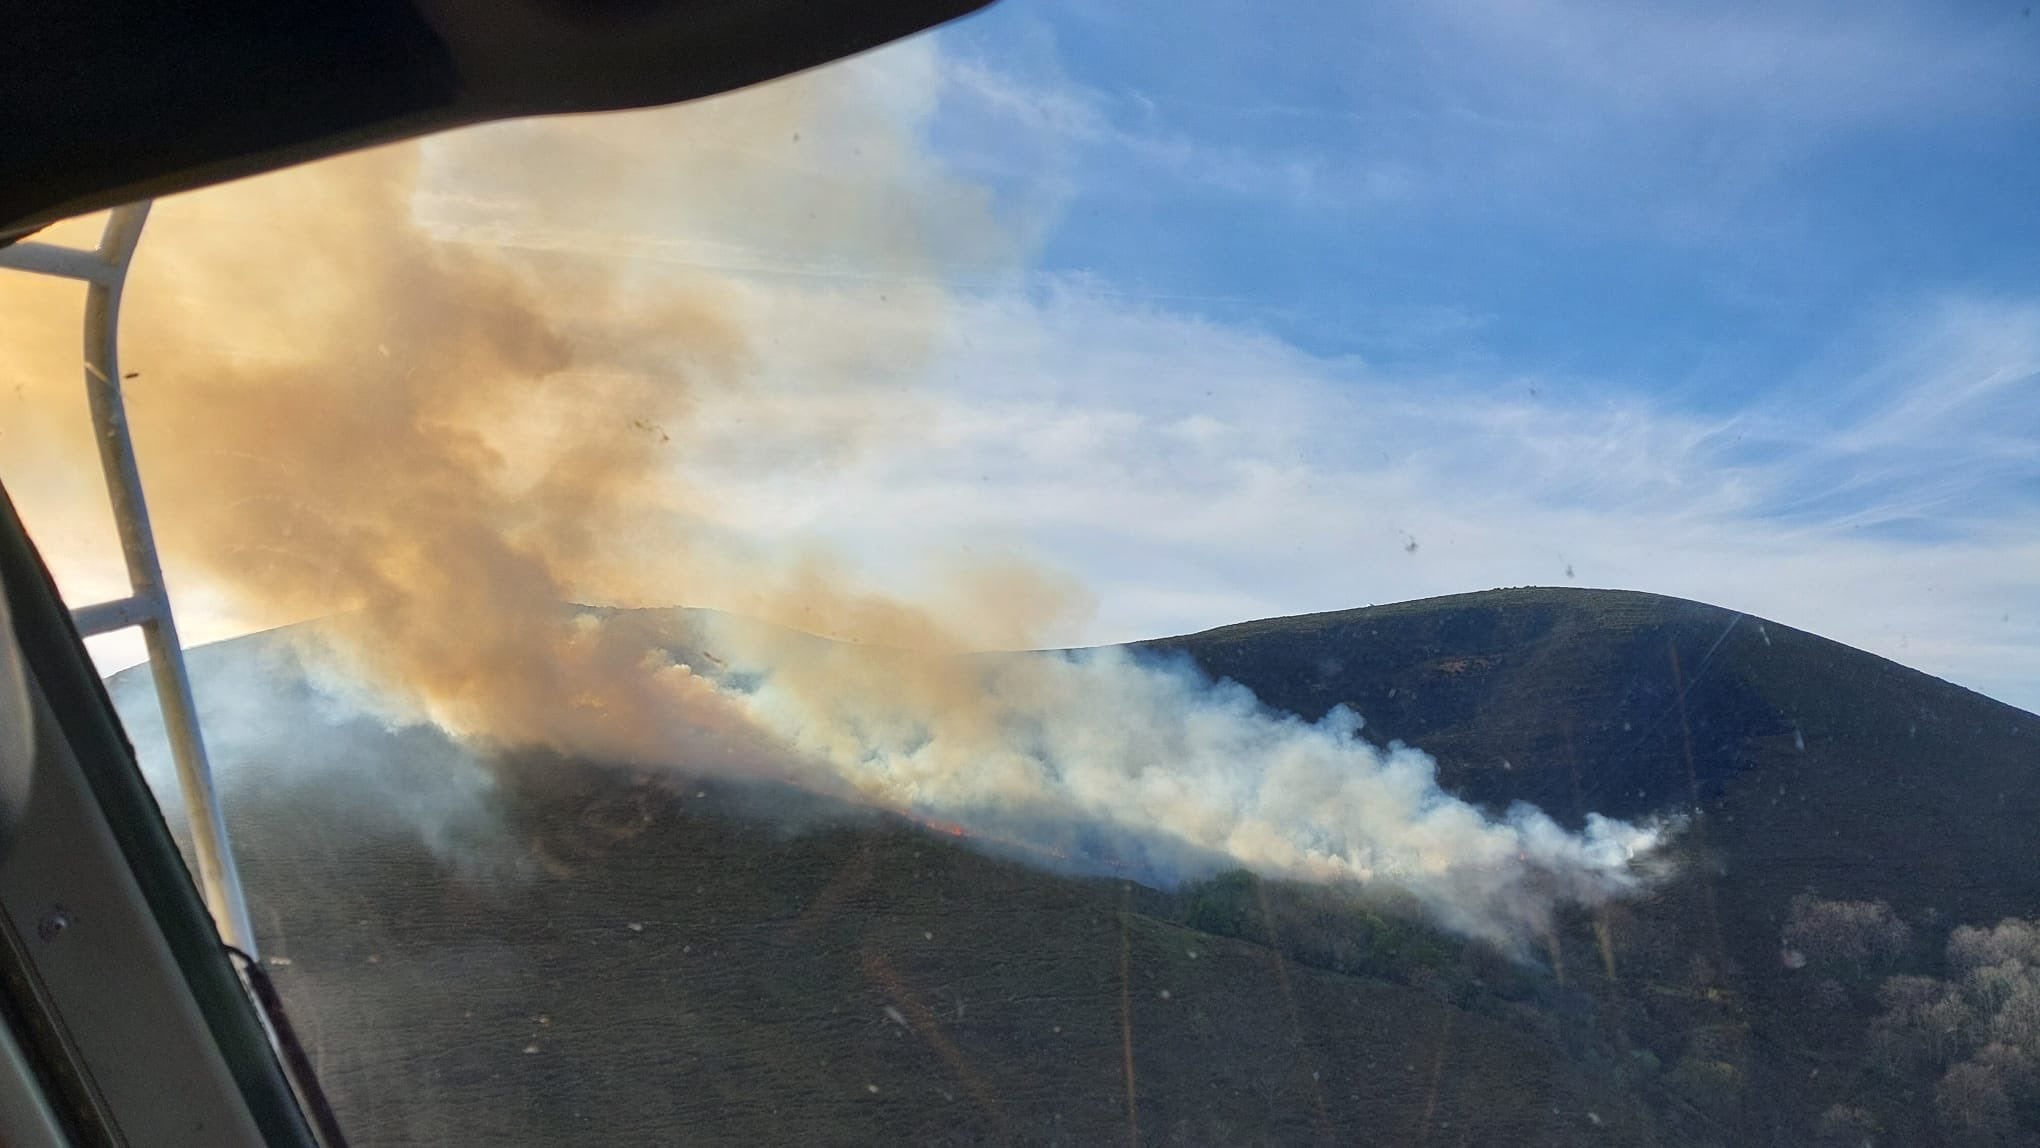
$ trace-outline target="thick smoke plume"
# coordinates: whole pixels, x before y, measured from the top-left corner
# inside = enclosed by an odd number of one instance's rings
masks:
[[[1658,831],[1590,815],[1583,833],[1570,833],[1540,811],[1521,804],[1497,821],[1439,788],[1434,759],[1409,747],[1377,748],[1359,737],[1361,718],[1342,706],[1315,723],[1270,710],[1236,682],[1211,682],[1186,660],[1154,658],[1111,648],[1075,652],[935,659],[923,654],[838,647],[792,656],[752,627],[728,626],[723,648],[751,652],[762,683],[746,691],[746,707],[759,721],[883,806],[908,810],[1075,864],[1165,880],[1207,874],[1220,864],[1242,865],[1268,875],[1356,885],[1386,882],[1413,895],[1450,928],[1507,944],[1545,930],[1557,902],[1599,903],[1636,887],[1635,861],[1656,846]]]
[[[1496,936],[1541,922],[1555,902],[1621,893],[1646,833],[1604,821],[1575,836],[1529,810],[1496,822],[1439,791],[1422,754],[1370,750],[1343,713],[1309,726],[1265,712],[1244,691],[1114,656],[960,659],[967,648],[1027,646],[1082,607],[1082,591],[1018,563],[975,561],[924,602],[865,594],[823,554],[761,538],[687,475],[694,452],[739,453],[754,467],[814,474],[845,451],[912,449],[912,378],[943,321],[943,286],[996,268],[1009,242],[982,194],[942,173],[917,144],[930,89],[866,65],[673,112],[498,128],[436,145],[393,147],[159,204],[131,281],[124,330],[131,413],[167,559],[184,601],[215,604],[251,626],[333,614],[338,655],[405,717],[426,718],[476,746],[541,746],[575,755],[707,771],[788,770],[891,807],[1052,838],[1081,822],[1168,866],[1218,858],[1299,877],[1399,882],[1459,929]],[[12,443],[5,476],[62,568],[68,550],[112,547],[74,508],[98,504],[75,379],[76,294],[12,279],[0,284]],[[573,610],[570,602],[705,604],[863,644],[861,660],[758,638],[729,647],[759,671],[738,684],[682,665],[632,616]],[[884,58],[911,79],[927,55]]]

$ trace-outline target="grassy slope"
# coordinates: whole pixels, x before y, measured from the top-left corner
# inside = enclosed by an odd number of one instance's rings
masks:
[[[451,865],[326,789],[239,787],[230,809],[266,945],[293,960],[278,979],[307,1020],[361,1143],[658,1143],[675,1127],[703,1140],[1098,1143],[1126,1136],[1122,1015],[1131,1016],[1139,1125],[1145,1142],[1666,1143],[1799,1142],[1809,1114],[1870,1084],[1848,1069],[1859,1018],[1823,1016],[1777,959],[1778,925],[1791,894],[1887,899],[1926,929],[2040,912],[2038,718],[1813,635],[1689,602],[1610,591],[1512,590],[1250,624],[1152,643],[1251,686],[1267,703],[1313,717],[1342,702],[1367,716],[1369,737],[1409,740],[1437,754],[1446,785],[1485,803],[1531,799],[1562,818],[1703,807],[1677,878],[1648,898],[1561,931],[1538,1006],[1452,1008],[1417,988],[1300,965],[1267,946],[1185,930],[1183,906],[1154,891],[1039,874],[894,825],[868,821],[791,836],[744,820],[726,794],[585,767],[512,770],[501,793],[506,833],[483,860]],[[1647,1052],[1663,1075],[1627,1068]]]
[[[1529,799],[1562,818],[1591,810],[1628,817],[1697,805],[1711,810],[1708,838],[1769,884],[1814,885],[1826,895],[1883,896],[1912,913],[1932,907],[1965,920],[1995,918],[2040,903],[2040,868],[2026,864],[2040,836],[2040,719],[1916,671],[1789,627],[1689,602],[1629,592],[1528,589],[1464,595],[1348,612],[1250,623],[1148,645],[1187,652],[1209,671],[1247,683],[1269,704],[1313,716],[1339,701],[1361,710],[1372,738],[1409,740],[1437,755],[1446,786],[1490,805]]]
[[[1648,1048],[1668,1065],[1693,1051],[1697,1031],[1744,1075],[1740,1103],[1719,1105],[1691,1134],[1792,1139],[1811,1113],[1879,1084],[1853,1070],[1864,1016],[1828,1016],[1809,1002],[1808,985],[1780,963],[1778,933],[1793,894],[1889,902],[1934,945],[1950,926],[2040,911],[2040,719],[1941,680],[1789,627],[1689,602],[1628,592],[1519,589],[1255,623],[1150,644],[1189,653],[1211,672],[1240,679],[1271,704],[1312,715],[1342,701],[1368,715],[1370,737],[1407,739],[1437,754],[1447,786],[1495,805],[1527,798],[1562,816],[1591,809],[1628,816],[1680,806],[1706,813],[1682,841],[1679,878],[1648,900],[1608,916],[1614,978],[1580,929],[1571,941],[1575,982],[1591,985],[1615,1045]],[[1926,1124],[1894,1131],[1911,1139],[1931,1134]]]
[[[516,847],[464,875],[399,837],[368,841],[319,809],[318,794],[282,792],[237,808],[252,894],[265,913],[268,950],[293,962],[277,971],[359,1143],[660,1144],[685,1128],[688,1143],[1102,1143],[1126,1140],[1125,1040],[1130,1032],[1141,1137],[1151,1143],[1417,1142],[1428,1123],[1437,1143],[1553,1144],[1612,1141],[1583,1116],[1596,1103],[1540,1040],[1400,985],[1295,966],[1264,947],[1176,925],[1167,898],[1112,882],[1052,878],[883,821],[793,835],[728,817],[719,797],[606,770],[567,788],[539,782],[506,809]]]

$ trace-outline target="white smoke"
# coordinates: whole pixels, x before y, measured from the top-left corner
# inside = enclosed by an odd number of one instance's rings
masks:
[[[934,657],[890,651],[806,648],[803,657],[769,665],[770,652],[741,657],[743,705],[756,721],[871,801],[1086,867],[1125,870],[1166,883],[1236,864],[1270,876],[1406,890],[1446,928],[1510,945],[1544,929],[1560,903],[1595,904],[1637,889],[1644,878],[1636,863],[1659,844],[1665,829],[1589,815],[1582,832],[1571,832],[1534,807],[1520,803],[1498,819],[1441,789],[1432,756],[1399,743],[1382,750],[1359,737],[1362,718],[1341,705],[1315,723],[1271,710],[1240,684],[1206,679],[1190,662],[1105,649],[1059,654]]]
[[[956,290],[1000,274],[1023,244],[988,190],[961,178],[924,147],[935,80],[892,57],[886,68],[816,73],[694,108],[591,121],[545,120],[343,158],[164,202],[155,212],[124,308],[124,353],[148,378],[130,397],[166,562],[255,625],[329,615],[338,671],[358,677],[382,725],[339,704],[296,728],[265,718],[246,682],[225,688],[251,703],[210,727],[229,777],[316,764],[307,729],[402,735],[429,718],[477,761],[499,749],[738,776],[808,769],[811,787],[965,828],[1072,864],[1172,879],[1233,863],[1274,875],[1405,887],[1453,929],[1500,938],[1539,928],[1562,900],[1596,901],[1635,887],[1632,861],[1654,832],[1600,820],[1573,835],[1532,809],[1493,818],[1439,790],[1432,760],[1411,749],[1371,749],[1343,710],[1313,725],[1265,711],[1245,690],[1116,654],[970,657],[962,650],[1044,642],[1088,597],[1067,578],[986,549],[927,594],[869,592],[814,538],[730,498],[765,476],[819,490],[845,457],[918,451],[932,427],[911,390],[949,337]],[[759,639],[725,645],[747,673],[684,665],[634,622],[562,609],[566,600],[624,603],[679,599],[869,643],[860,647]],[[458,829],[476,794],[453,784],[423,809],[400,763],[429,759],[419,743],[331,752],[337,778],[388,780],[390,799]],[[41,334],[0,347],[20,377],[75,378],[75,342]],[[37,331],[73,330],[75,302],[15,291],[0,300],[0,317],[38,317]],[[90,441],[75,432],[9,463],[9,479],[90,459]],[[25,401],[30,426],[60,426],[55,387]]]
[[[1029,863],[1168,886],[1240,866],[1267,876],[1409,895],[1442,927],[1518,950],[1547,929],[1561,904],[1597,904],[1639,890],[1667,829],[1590,815],[1577,833],[1525,803],[1496,818],[1441,788],[1432,756],[1399,743],[1382,749],[1360,738],[1361,717],[1342,705],[1314,723],[1266,707],[1242,684],[1208,679],[1188,658],[1107,648],[1066,653],[926,653],[829,641],[711,611],[647,612],[582,617],[644,638],[646,672],[689,676],[733,705],[763,733],[751,755],[705,754],[684,740],[639,765],[745,780],[762,776],[907,816]],[[248,637],[192,652],[203,722],[231,817],[289,818],[291,800],[335,803],[386,827],[401,823],[449,861],[469,866],[491,834],[489,757],[500,748],[486,737],[437,728],[403,696],[353,678],[320,628]],[[131,670],[113,679],[113,695],[172,822],[183,815],[147,675]]]

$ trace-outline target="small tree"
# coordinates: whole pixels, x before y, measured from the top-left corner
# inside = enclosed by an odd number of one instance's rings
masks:
[[[1891,968],[1905,956],[1912,944],[1912,931],[1885,902],[1827,901],[1804,894],[1793,897],[1780,939],[1791,963],[1803,958],[1805,966],[1823,972],[1868,975]]]
[[[1998,1075],[2008,1095],[2015,1105],[2032,1098],[2040,1088],[2040,1078],[2030,1057],[2016,1048],[1998,1043],[1993,1043],[1985,1046],[1972,1056],[1971,1061],[1991,1067]]]
[[[1220,873],[1208,881],[1192,888],[1187,923],[1192,928],[1217,935],[1262,941],[1266,934],[1260,906],[1260,879],[1248,870],[1236,869]]]
[[[1977,1016],[1957,986],[1935,978],[1920,976],[1896,976],[1885,979],[1877,994],[1886,1011],[1872,1024],[1872,1047],[1888,1071],[1902,1073],[1925,1067],[1940,1069],[1961,1058],[1973,1046]]]
[[[1959,927],[1952,932],[1948,945],[1948,955],[1951,965],[1964,973],[1979,967],[2015,963],[2027,968],[2040,969],[2040,923],[2008,917],[1993,928]]]
[[[1972,1142],[1995,1143],[2010,1134],[2014,1127],[2011,1099],[2001,1069],[1990,1063],[1972,1060],[1950,1067],[1935,1090],[1936,1108],[1945,1128]]]
[[[1882,1067],[1895,1074],[1936,1071],[1935,1105],[1945,1130],[1965,1143],[1998,1143],[2020,1130],[2020,1108],[2040,1092],[2040,923],[2008,918],[1992,928],[1962,927],[1951,932],[1946,957],[1954,978],[1946,981],[1926,976],[1890,976],[1877,992],[1885,1011],[1871,1026],[1871,1044]]]
[[[2025,970],[2025,976],[2014,984],[2003,995],[1990,1019],[1989,1034],[1992,1039],[2031,1057],[2040,1051],[2040,969]]]

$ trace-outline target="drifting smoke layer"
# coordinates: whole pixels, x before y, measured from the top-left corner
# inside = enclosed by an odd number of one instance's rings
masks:
[[[1540,921],[1557,899],[1600,899],[1628,887],[1627,858],[1649,835],[1603,821],[1576,838],[1528,811],[1496,824],[1438,791],[1422,755],[1367,750],[1344,715],[1311,727],[1263,713],[1246,694],[1106,656],[973,663],[933,655],[1035,642],[1083,596],[1057,579],[1013,564],[979,563],[959,573],[948,596],[912,604],[855,592],[823,556],[761,540],[687,475],[690,452],[734,452],[761,471],[814,468],[845,449],[909,449],[916,425],[901,386],[942,323],[943,279],[997,261],[1001,242],[980,194],[945,177],[915,144],[926,101],[895,78],[922,56],[888,53],[888,69],[839,69],[678,112],[503,128],[428,152],[414,146],[378,151],[159,204],[132,278],[123,329],[134,426],[171,573],[225,602],[246,627],[332,613],[341,655],[405,717],[425,717],[476,746],[543,746],[574,755],[729,772],[823,766],[822,780],[889,804],[1048,831],[1074,817],[1107,824],[1152,852],[1200,851],[1307,878],[1393,878],[1459,928],[1492,935]],[[64,570],[65,548],[110,542],[66,533],[77,508],[97,503],[75,388],[76,296],[13,280],[0,284],[8,375],[37,383],[8,407],[30,447],[6,461],[6,478]],[[754,692],[698,677],[630,617],[565,610],[571,601],[690,601],[867,644],[921,651],[880,662],[756,655],[771,677]],[[668,238],[675,218],[736,237],[730,249]],[[446,187],[502,191],[505,203],[459,200]],[[768,238],[797,246],[803,261],[757,254]]]
[[[122,330],[132,422],[172,576],[198,574],[248,629],[333,613],[349,667],[410,710],[472,740],[629,760],[741,765],[762,752],[751,728],[716,692],[656,654],[644,636],[564,610],[567,601],[639,596],[711,603],[844,636],[921,645],[953,643],[981,627],[846,591],[823,555],[760,552],[682,472],[689,452],[742,441],[760,468],[807,466],[829,452],[860,447],[905,411],[897,383],[941,319],[931,260],[971,267],[995,228],[974,191],[925,170],[913,154],[914,107],[888,75],[867,70],[799,80],[675,112],[512,125],[434,145],[384,149],[159,203],[131,277]],[[105,501],[92,480],[92,445],[77,395],[77,296],[23,276],[0,279],[7,376],[18,384],[9,422],[29,449],[8,459],[6,476],[64,570],[68,550],[117,555],[112,539],[66,533]],[[655,240],[637,232],[677,214],[751,240],[767,232],[819,259],[879,272],[874,280],[809,273],[788,282],[734,273],[697,242]],[[449,201],[443,187],[484,187],[506,204]],[[616,247],[643,248],[652,259],[617,259]]]
[[[933,659],[921,654],[837,648],[792,657],[752,630],[733,627],[725,648],[752,651],[759,683],[744,690],[746,711],[880,805],[912,811],[1084,867],[1115,869],[1165,881],[1201,875],[1224,863],[1304,880],[1350,883],[1386,882],[1411,893],[1450,928],[1506,943],[1543,930],[1559,902],[1599,903],[1637,887],[1636,859],[1658,845],[1659,831],[1595,816],[1575,835],[1529,805],[1519,805],[1498,821],[1440,789],[1432,757],[1400,745],[1383,752],[1357,736],[1362,721],[1342,706],[1314,724],[1267,709],[1244,686],[1205,679],[1187,660],[1159,660],[1111,648],[1073,653]]]

